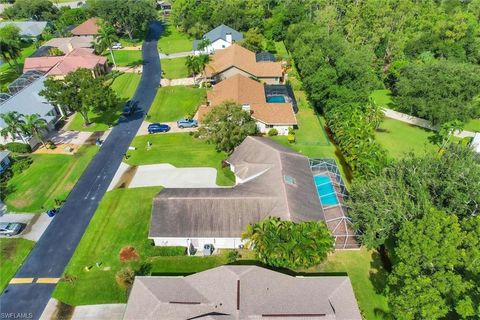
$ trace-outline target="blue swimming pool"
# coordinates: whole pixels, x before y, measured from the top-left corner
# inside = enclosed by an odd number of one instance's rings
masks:
[[[330,177],[321,175],[316,175],[318,176],[314,176],[314,180],[319,198],[322,205],[325,206],[334,205],[338,204],[338,200],[331,180]]]
[[[270,103],[285,103],[286,101],[284,96],[270,96],[268,97],[267,98],[267,102]]]

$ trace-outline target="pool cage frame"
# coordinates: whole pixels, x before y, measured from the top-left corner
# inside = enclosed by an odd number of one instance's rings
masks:
[[[348,198],[348,192],[343,180],[339,169],[334,159],[309,159],[311,170],[313,175],[325,175],[329,177],[334,188],[334,192],[339,204],[331,205],[324,205],[320,202],[324,213],[326,224],[335,240],[335,249],[359,249],[360,245],[357,239],[357,235],[353,230],[352,222],[347,213],[347,208],[344,204],[344,200]]]

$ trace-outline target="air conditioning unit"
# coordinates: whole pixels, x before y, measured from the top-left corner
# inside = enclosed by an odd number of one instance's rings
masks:
[[[205,244],[204,247],[203,252],[204,256],[208,256],[212,255],[213,251],[214,251],[214,247],[213,244]]]
[[[251,109],[251,108],[249,104],[243,104],[242,106],[242,110],[246,111],[246,112],[250,113]]]

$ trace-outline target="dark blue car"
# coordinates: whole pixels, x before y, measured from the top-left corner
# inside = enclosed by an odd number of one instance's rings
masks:
[[[169,125],[157,123],[153,123],[148,126],[148,133],[152,133],[163,132],[167,132],[171,129]]]

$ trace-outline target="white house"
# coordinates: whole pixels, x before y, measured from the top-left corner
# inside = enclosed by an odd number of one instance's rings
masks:
[[[480,134],[479,132],[475,133],[475,134],[471,143],[471,148],[472,146],[473,150],[480,154]]]
[[[194,40],[193,45],[193,50],[195,55],[202,54],[213,54],[216,50],[228,48],[230,46],[235,42],[239,41],[243,39],[243,35],[239,32],[230,27],[223,24],[208,32],[204,34],[203,38],[199,40]],[[199,49],[199,45],[205,40],[210,44],[204,48]]]
[[[237,248],[244,245],[241,236],[247,225],[264,219],[270,216],[276,216],[283,220],[302,221],[324,220],[324,215],[313,180],[308,158],[278,144],[267,138],[259,137],[247,137],[241,145],[237,147],[227,161],[236,177],[236,185],[231,188],[166,188],[154,198],[149,236],[157,246],[180,246],[193,247],[201,250],[205,244],[212,244],[216,248]]]

